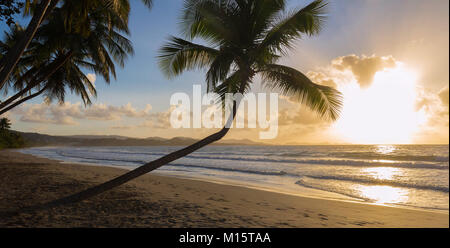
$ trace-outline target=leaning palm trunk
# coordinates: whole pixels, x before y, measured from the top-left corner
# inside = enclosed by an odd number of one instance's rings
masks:
[[[102,193],[124,184],[136,178],[155,170],[176,160],[192,153],[198,150],[223,138],[229,131],[231,124],[234,120],[236,115],[239,102],[235,101],[233,104],[233,110],[232,114],[228,119],[224,127],[219,131],[189,146],[177,151],[173,152],[158,159],[143,165],[127,173],[101,184],[87,189],[78,193],[43,204],[33,206],[21,209],[20,211],[15,211],[2,214],[11,215],[19,214],[21,212],[31,212],[60,206],[79,202]],[[245,83],[242,83],[240,92],[244,92]]]
[[[47,88],[48,87],[45,87],[40,90],[32,94],[17,101],[1,110],[0,111],[0,116],[7,112],[11,110],[22,103],[32,99],[42,94]]]
[[[38,28],[44,19],[48,14],[56,5],[57,0],[53,0],[56,3],[52,4],[52,0],[46,0],[42,0],[40,4],[38,5],[37,10],[34,14],[25,32],[23,37],[15,44],[2,61],[0,75],[0,89],[3,87],[11,73],[21,57],[33,38]]]
[[[187,147],[164,156],[158,159],[143,165],[142,166],[123,175],[101,184],[72,195],[40,205],[25,209],[25,211],[33,211],[43,209],[51,208],[63,205],[79,202],[112,189],[128,182],[134,179],[157,169],[163,166],[198,150],[223,138],[228,133],[229,129],[228,127],[223,127],[220,131],[213,134]]]
[[[10,97],[6,100],[2,102],[1,101],[0,108],[2,110],[6,108],[16,100],[28,93],[29,91],[38,86],[41,82],[40,80],[36,80],[34,81],[28,85],[23,89],[18,92],[14,95]]]

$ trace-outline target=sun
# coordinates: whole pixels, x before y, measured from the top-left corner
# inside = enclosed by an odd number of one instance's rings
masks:
[[[396,67],[377,72],[374,77],[372,84],[367,88],[360,88],[356,82],[347,84],[339,87],[344,96],[344,104],[340,119],[336,122],[334,126],[343,139],[351,143],[366,144],[406,144],[411,143],[413,134],[418,130],[420,125],[425,122],[425,114],[421,111],[416,111],[415,107],[417,94],[417,74],[402,63],[397,63]]]

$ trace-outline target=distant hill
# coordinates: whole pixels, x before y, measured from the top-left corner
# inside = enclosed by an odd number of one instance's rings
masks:
[[[75,135],[71,136],[63,136],[66,137],[72,138],[89,139],[98,139],[109,138],[113,138],[121,140],[121,139],[125,139],[129,138],[129,137],[114,135]]]
[[[177,137],[169,139],[158,137],[151,137],[142,139],[111,135],[85,135],[63,136],[55,136],[43,134],[12,131],[20,134],[25,141],[27,146],[31,147],[44,146],[184,146],[191,145],[198,140],[185,137]],[[266,144],[254,142],[247,139],[241,140],[224,140],[216,143],[213,145],[251,145],[255,146],[262,145],[266,145]]]

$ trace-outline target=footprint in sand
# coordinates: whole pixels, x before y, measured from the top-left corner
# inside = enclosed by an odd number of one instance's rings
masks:
[[[222,198],[219,198],[211,197],[206,200],[208,200],[222,202],[228,202],[228,201]]]
[[[328,220],[327,215],[322,214],[318,214],[318,216],[319,216],[321,220]]]
[[[354,222],[350,224],[352,224],[360,226],[365,226],[367,224],[371,224],[373,223],[362,221],[358,221],[360,222]]]

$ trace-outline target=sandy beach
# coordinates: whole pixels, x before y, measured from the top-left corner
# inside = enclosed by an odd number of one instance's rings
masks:
[[[0,219],[0,227],[310,227],[314,228],[325,227],[405,227],[409,228],[422,227],[449,227],[449,214],[339,201],[301,197],[247,188],[193,180],[159,176],[148,174],[116,189],[77,204],[42,211],[32,214],[25,214]],[[2,150],[0,154],[0,211],[8,211],[58,198],[107,180],[123,173],[122,169],[61,163],[56,161],[23,154],[12,151]]]

